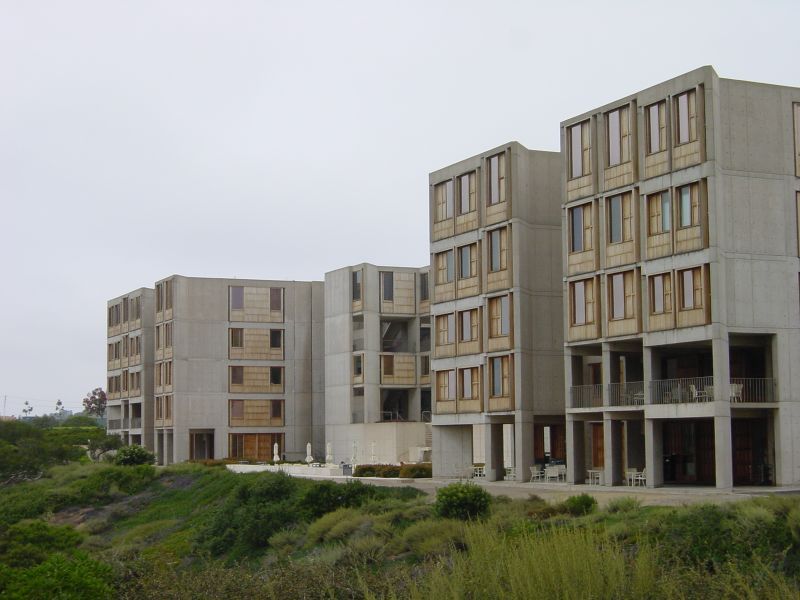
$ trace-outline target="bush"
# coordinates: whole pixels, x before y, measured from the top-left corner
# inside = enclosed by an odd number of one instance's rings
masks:
[[[464,520],[483,517],[488,513],[491,501],[490,494],[475,484],[469,483],[453,483],[438,490],[435,503],[435,510],[437,514],[445,518],[451,518]]]
[[[595,498],[585,493],[575,496],[571,496],[564,501],[562,505],[566,512],[574,516],[579,516],[588,514],[594,511],[597,506],[597,502]]]
[[[71,557],[56,553],[40,564],[26,569],[8,570],[3,578],[5,588],[2,592],[4,598],[52,598],[62,600],[98,600],[112,597],[112,589],[109,585],[112,577],[111,568],[104,564],[91,559],[81,552]]]
[[[612,513],[624,513],[633,511],[639,509],[641,506],[641,501],[634,497],[623,497],[619,498],[615,498],[609,502],[606,508],[607,512]]]
[[[122,447],[118,450],[114,460],[115,464],[124,466],[143,465],[152,465],[155,461],[155,455],[141,446],[135,445],[131,445]]]
[[[412,552],[418,558],[425,558],[444,555],[448,553],[453,549],[465,549],[463,525],[454,520],[423,520],[409,526],[403,533],[402,542],[407,550]]]
[[[396,478],[400,476],[400,466],[396,465],[380,464],[366,464],[362,465],[357,465],[353,474],[354,477],[373,477]]]
[[[76,548],[82,539],[82,535],[69,526],[53,526],[39,520],[21,522],[11,526],[0,539],[0,561],[6,565],[17,568],[24,568],[34,566],[45,561],[50,554],[57,551],[66,551]]]
[[[399,476],[401,478],[432,478],[432,467],[431,463],[417,463],[415,464],[403,464],[400,469]]]

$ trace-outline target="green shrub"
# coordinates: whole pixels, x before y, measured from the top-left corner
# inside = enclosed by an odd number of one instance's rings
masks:
[[[417,558],[426,558],[448,554],[453,550],[464,549],[464,533],[462,524],[457,521],[446,519],[428,520],[416,522],[403,531],[402,542],[406,550],[411,552]]]
[[[354,477],[376,477],[395,478],[400,476],[400,466],[396,465],[382,464],[365,464],[361,465],[357,465],[353,474]]]
[[[306,536],[306,546],[312,546],[325,540],[331,530],[341,521],[357,520],[361,516],[354,508],[341,508],[324,515],[309,525]]]
[[[282,530],[272,535],[269,539],[269,546],[280,554],[288,555],[292,553],[296,550],[301,547],[305,538],[305,527],[293,526]]]
[[[38,520],[20,522],[13,525],[0,537],[0,561],[11,567],[20,568],[30,567],[45,561],[52,552],[72,550],[80,544],[82,537],[72,526],[54,526]]]
[[[123,466],[144,465],[150,465],[155,463],[155,455],[143,447],[137,445],[123,446],[118,450],[114,460],[115,464]]]
[[[69,557],[59,553],[55,553],[42,563],[25,569],[7,570],[2,578],[5,589],[1,592],[4,598],[22,599],[31,598],[51,598],[61,600],[102,600],[113,597],[110,583],[112,578],[111,567],[93,560],[81,552]]]
[[[641,506],[641,502],[638,498],[632,497],[621,497],[610,500],[606,508],[607,512],[612,513],[627,513],[639,509]]]
[[[432,467],[431,463],[413,463],[411,464],[403,464],[400,469],[399,474],[400,478],[432,478]]]
[[[597,502],[595,498],[585,493],[579,495],[568,497],[562,504],[566,512],[574,516],[586,515],[594,511],[597,506]]]
[[[435,512],[445,518],[451,518],[464,520],[483,517],[488,513],[491,500],[490,494],[480,487],[471,483],[454,483],[438,489],[435,504]]]
[[[305,490],[300,499],[299,503],[310,519],[315,519],[325,514],[345,505],[345,491],[343,486],[330,481],[323,481],[316,484]]]

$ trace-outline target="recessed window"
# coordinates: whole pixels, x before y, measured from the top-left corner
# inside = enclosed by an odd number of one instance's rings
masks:
[[[276,367],[272,366],[274,367],[269,367],[270,377],[270,385],[282,385],[283,379],[283,367]]]
[[[571,179],[581,177],[590,173],[590,151],[591,151],[589,131],[589,120],[583,122],[570,127],[567,130],[568,137],[570,176]]]
[[[270,349],[279,349],[282,347],[283,335],[283,330],[278,329],[270,330]]]
[[[471,367],[466,369],[460,369],[461,377],[461,382],[462,398],[467,399],[473,399],[473,388],[472,390],[473,376],[472,378],[473,373]]]
[[[230,414],[231,418],[236,419],[240,419],[244,418],[244,400],[230,400]]]
[[[570,252],[581,252],[584,250],[583,243],[583,206],[569,209],[570,231]]]
[[[241,286],[230,286],[230,308],[233,310],[240,310],[244,308],[244,288]]]
[[[455,312],[443,315],[438,315],[436,318],[437,334],[437,344],[441,346],[447,345],[455,343]]]
[[[439,284],[449,283],[453,281],[454,277],[453,251],[451,250],[450,250],[436,254],[436,283]]]
[[[678,197],[679,207],[679,222],[681,228],[685,228],[699,225],[700,221],[700,189],[698,183],[694,183],[677,188],[676,193]]]
[[[243,366],[230,366],[231,379],[231,383],[235,385],[239,385],[243,384]]]
[[[490,329],[489,331],[490,337],[503,337],[509,335],[510,331],[510,320],[509,295],[489,298],[489,323]]]
[[[454,199],[453,180],[448,181],[438,184],[434,188],[435,210],[435,219],[437,222],[452,218],[453,217]]]
[[[387,376],[394,376],[394,355],[383,355],[381,358],[383,369],[383,374]]]
[[[428,272],[424,273],[420,273],[420,301],[425,301],[429,300],[429,285]]]
[[[703,290],[702,269],[699,267],[685,270],[679,272],[682,290],[681,299],[681,309],[685,310],[689,310],[703,307]]]
[[[647,197],[648,217],[648,235],[656,235],[669,232],[671,229],[671,204],[669,192],[664,191],[652,194]]]
[[[283,414],[283,400],[271,400],[271,417],[274,419],[281,419]]]
[[[501,228],[489,231],[489,254],[490,258],[489,271],[496,272],[507,268],[507,228]]]
[[[635,306],[634,272],[630,271],[623,273],[617,273],[609,276],[611,281],[611,319],[614,320],[631,318],[634,316]]]
[[[697,140],[696,107],[696,93],[693,89],[679,95],[675,98],[676,120],[676,138],[677,144],[682,144]]]
[[[505,186],[506,169],[505,164],[505,154],[500,154],[488,158],[489,180],[489,194],[488,203],[491,205],[504,202],[506,193]]]
[[[270,311],[278,311],[282,310],[283,288],[270,288]]]
[[[425,352],[430,351],[430,344],[431,336],[430,327],[420,327],[419,331],[420,343],[420,351]]]
[[[608,146],[608,166],[615,166],[629,161],[629,130],[628,107],[622,107],[618,109],[610,112],[606,115]]]
[[[459,195],[459,214],[466,214],[476,210],[476,173],[472,172],[458,177]]]
[[[363,355],[358,355],[353,356],[353,375],[356,377],[361,377],[363,374]]]
[[[362,270],[358,270],[351,273],[352,281],[352,301],[360,301],[361,299]]]
[[[630,193],[617,195],[607,199],[608,243],[611,244],[629,241],[633,240],[633,207]]]
[[[459,258],[460,278],[464,279],[473,277],[477,275],[477,244],[469,244],[471,245],[459,247]]]
[[[382,300],[392,302],[394,297],[393,292],[393,284],[394,280],[393,276],[393,272],[381,272],[382,292]]]
[[[666,102],[662,101],[651,105],[646,108],[648,137],[647,142],[648,146],[648,154],[653,154],[662,151],[666,149]]]
[[[507,396],[509,387],[509,356],[503,356],[490,358],[491,396],[498,397]]]
[[[422,376],[428,376],[430,373],[430,357],[426,355],[420,357],[420,370]]]
[[[650,277],[651,287],[651,314],[659,314],[668,313],[672,311],[672,294],[671,277],[669,273],[656,275]]]
[[[440,401],[456,400],[456,370],[446,370],[436,372],[437,390],[437,400]]]
[[[473,309],[469,310],[459,312],[460,318],[460,341],[465,342],[473,341],[477,339],[477,329],[478,325],[477,320],[477,309]]]
[[[230,340],[231,348],[244,348],[244,330],[241,328],[230,328]]]

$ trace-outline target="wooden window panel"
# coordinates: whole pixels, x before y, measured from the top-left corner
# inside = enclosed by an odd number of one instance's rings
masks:
[[[632,318],[635,313],[635,289],[634,272],[630,271],[624,274],[624,285],[625,305],[624,318]]]
[[[703,306],[703,285],[702,268],[696,268],[692,270],[693,298],[695,308],[699,308]]]
[[[580,252],[584,251],[584,223],[583,225],[584,209],[583,205],[569,209],[570,233],[570,252]]]
[[[592,204],[587,204],[582,207],[583,211],[583,246],[584,250],[589,250],[593,249],[593,223]]]
[[[633,210],[632,195],[628,193],[622,196],[622,237],[623,241],[629,241],[633,239]]]
[[[621,110],[615,110],[610,112],[606,116],[606,122],[608,162],[608,166],[614,166],[621,163],[621,129],[620,125],[621,117]]]
[[[244,348],[244,330],[241,328],[230,328],[230,344],[231,348]]]
[[[472,399],[472,370],[468,368],[460,370],[461,378],[461,395],[463,399]]]
[[[583,175],[583,163],[582,165],[583,149],[581,131],[581,124],[577,124],[569,128],[570,166],[570,178],[576,178]]]
[[[461,336],[460,340],[463,342],[470,341],[472,340],[472,311],[462,311],[460,314],[460,324]]]

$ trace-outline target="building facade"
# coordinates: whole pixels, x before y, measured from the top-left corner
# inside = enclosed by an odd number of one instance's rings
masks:
[[[529,468],[548,459],[565,458],[564,442],[562,297],[560,235],[561,178],[559,153],[530,151],[514,141],[429,174],[432,297],[431,322],[433,342],[433,464],[435,476],[462,476],[477,463],[485,463],[486,479],[530,479]]]
[[[649,487],[672,483],[718,486],[800,483],[800,381],[792,368],[800,354],[800,317],[798,297],[798,205],[800,198],[800,89],[718,78],[712,67],[704,67],[567,120],[561,124],[563,195],[563,252],[568,481],[582,483],[593,470],[605,485],[620,485],[630,471],[642,472]]]
[[[325,423],[326,441],[331,445],[333,463],[375,463],[417,462],[429,458],[431,431],[430,351],[431,343],[428,268],[383,267],[364,263],[325,274]]]
[[[126,444],[136,444],[154,450],[153,428],[154,408],[153,383],[154,363],[154,289],[141,288],[107,302],[107,403],[106,412],[108,432],[119,435]]]
[[[159,465],[194,459],[233,458],[260,461],[272,461],[275,443],[283,460],[304,460],[307,443],[311,443],[316,457],[323,453],[323,309],[322,282],[299,282],[198,278],[175,275],[155,283],[154,302],[154,385],[154,445]]]

